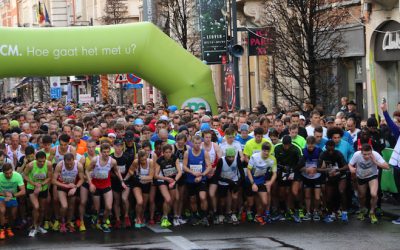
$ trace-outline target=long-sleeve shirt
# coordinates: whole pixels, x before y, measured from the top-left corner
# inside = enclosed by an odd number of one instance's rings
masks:
[[[387,124],[389,127],[392,133],[396,140],[399,138],[400,134],[400,130],[399,128],[394,122],[387,111],[384,111],[383,113]]]

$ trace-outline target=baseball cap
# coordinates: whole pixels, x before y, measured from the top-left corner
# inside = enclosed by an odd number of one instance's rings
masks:
[[[287,145],[292,143],[292,140],[290,136],[289,135],[285,135],[282,139],[282,143],[283,145]]]
[[[15,127],[19,127],[19,122],[16,120],[11,120],[10,123],[10,127],[14,128]]]
[[[247,124],[242,124],[240,127],[240,131],[249,131],[249,125]]]
[[[162,115],[159,120],[169,121],[169,119],[166,115]]]
[[[225,153],[226,157],[234,157],[236,155],[236,151],[235,150],[233,147],[228,147],[230,148],[226,148]]]
[[[67,111],[71,111],[72,109],[72,107],[68,105],[66,106],[65,106],[64,110]]]
[[[138,118],[136,120],[135,118],[134,125],[144,125],[144,121],[142,119]]]
[[[327,117],[326,119],[326,123],[334,123],[335,119],[332,117]]]
[[[124,143],[125,142],[121,139],[117,139],[114,141],[114,145],[123,145]]]
[[[170,112],[174,112],[178,109],[176,105],[172,105],[168,107],[168,109]]]
[[[300,115],[299,118],[300,120],[304,120],[305,122],[306,119],[304,115]]]
[[[200,129],[202,132],[205,131],[210,130],[210,125],[207,123],[202,123]]]
[[[129,131],[126,131],[125,136],[125,140],[129,140],[127,141],[132,140],[134,139],[134,134],[131,130],[127,130]]]

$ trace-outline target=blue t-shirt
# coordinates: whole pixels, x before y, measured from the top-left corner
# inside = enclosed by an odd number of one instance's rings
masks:
[[[245,139],[244,139],[239,135],[237,135],[235,139],[237,141],[241,144],[242,148],[242,150],[243,152],[246,142],[254,138],[251,136],[249,136]]]

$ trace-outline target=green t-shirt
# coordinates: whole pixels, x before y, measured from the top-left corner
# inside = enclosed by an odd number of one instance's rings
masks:
[[[18,193],[18,187],[24,185],[24,182],[22,177],[20,173],[13,171],[12,177],[9,179],[6,178],[4,174],[5,173],[0,173],[0,191],[1,193],[6,192],[10,192],[13,194]],[[5,196],[0,195],[0,197],[4,197]],[[13,199],[16,199],[14,196]]]
[[[260,143],[256,143],[255,138],[252,139],[246,142],[243,152],[244,154],[250,158],[254,153],[256,153],[261,152],[263,143],[267,142],[269,143],[271,148],[270,155],[273,155],[274,151],[274,147],[272,143],[268,140],[264,138],[263,137]]]
[[[28,176],[30,180],[36,183],[43,183],[47,177],[48,166],[47,165],[47,160],[42,168],[38,167],[36,159],[34,162],[33,160],[33,167],[31,171]],[[39,191],[46,191],[48,188],[48,184],[46,184],[41,186],[41,190]],[[35,188],[32,184],[28,183],[27,184],[27,189],[32,190],[36,189]]]
[[[306,144],[306,141],[302,136],[298,135],[293,139],[292,138],[292,143],[293,143],[300,147],[301,150],[305,148]]]

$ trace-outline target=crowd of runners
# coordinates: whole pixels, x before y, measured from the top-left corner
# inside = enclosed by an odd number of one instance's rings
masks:
[[[13,236],[15,228],[27,230],[30,237],[46,233],[50,230],[62,233],[84,231],[89,227],[107,232],[133,227],[138,229],[159,223],[164,228],[188,224],[195,225],[256,223],[262,225],[283,220],[298,223],[303,221],[348,222],[351,214],[358,219],[377,223],[381,210],[380,176],[383,169],[389,169],[388,160],[382,157],[386,148],[395,148],[390,164],[397,166],[400,158],[396,143],[399,136],[400,110],[389,116],[386,103],[381,105],[383,116],[379,124],[375,116],[364,120],[355,111],[355,103],[345,101],[336,116],[329,116],[320,110],[313,110],[308,101],[305,113],[294,110],[268,112],[261,103],[250,112],[243,110],[228,112],[219,106],[217,115],[202,108],[196,111],[186,108],[149,104],[126,107],[109,105],[80,105],[73,103],[65,105],[57,102],[22,104],[0,103],[0,239]]]

